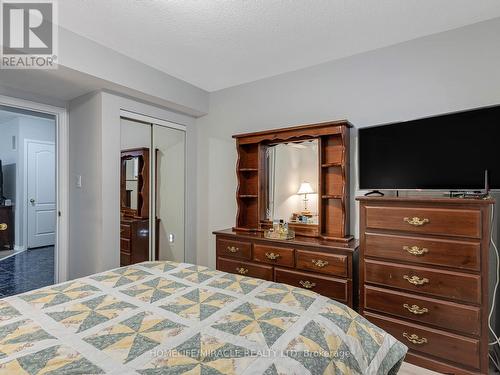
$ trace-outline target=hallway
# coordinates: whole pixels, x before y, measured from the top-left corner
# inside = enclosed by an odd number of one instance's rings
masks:
[[[49,285],[54,284],[54,246],[49,246],[25,251],[5,259],[0,260],[0,298],[22,293]]]

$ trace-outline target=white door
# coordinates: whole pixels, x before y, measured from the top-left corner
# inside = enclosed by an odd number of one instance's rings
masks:
[[[27,197],[28,201],[27,218],[28,248],[33,248],[55,245],[56,217],[56,186],[55,144],[51,143],[43,143],[30,140],[27,144]]]

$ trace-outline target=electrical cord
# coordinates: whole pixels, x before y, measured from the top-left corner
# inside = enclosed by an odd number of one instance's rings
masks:
[[[493,236],[493,231],[491,231],[490,241],[495,251],[496,259],[496,280],[493,292],[492,306],[488,316],[488,326],[491,333],[495,339],[495,341],[489,343],[489,346],[494,346],[498,345],[499,350],[500,348],[500,338],[496,334],[491,324],[491,319],[495,310],[495,306],[498,288],[500,281],[500,255],[497,247],[494,241]],[[500,360],[499,355],[495,352],[493,347],[493,356],[490,352],[489,357],[490,359],[498,371],[500,371]],[[493,207],[491,217],[491,227],[493,227],[494,220],[495,216],[494,209]]]

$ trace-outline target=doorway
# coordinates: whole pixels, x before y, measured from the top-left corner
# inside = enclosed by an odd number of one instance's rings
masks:
[[[145,258],[149,260],[166,260],[184,263],[185,257],[185,172],[186,132],[183,126],[153,119],[148,123],[142,115],[140,120],[126,117],[121,118],[121,204],[120,265],[124,266],[138,262]],[[143,229],[146,224],[148,231]]]
[[[57,206],[56,201],[57,191],[56,174],[57,170],[56,157],[57,117],[53,115],[9,106],[0,105],[0,189],[0,298],[40,288],[54,283],[56,278],[56,248]]]

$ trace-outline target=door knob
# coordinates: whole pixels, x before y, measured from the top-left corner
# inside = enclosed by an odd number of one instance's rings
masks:
[[[31,204],[35,204],[35,199],[33,198],[31,198],[30,201]]]

